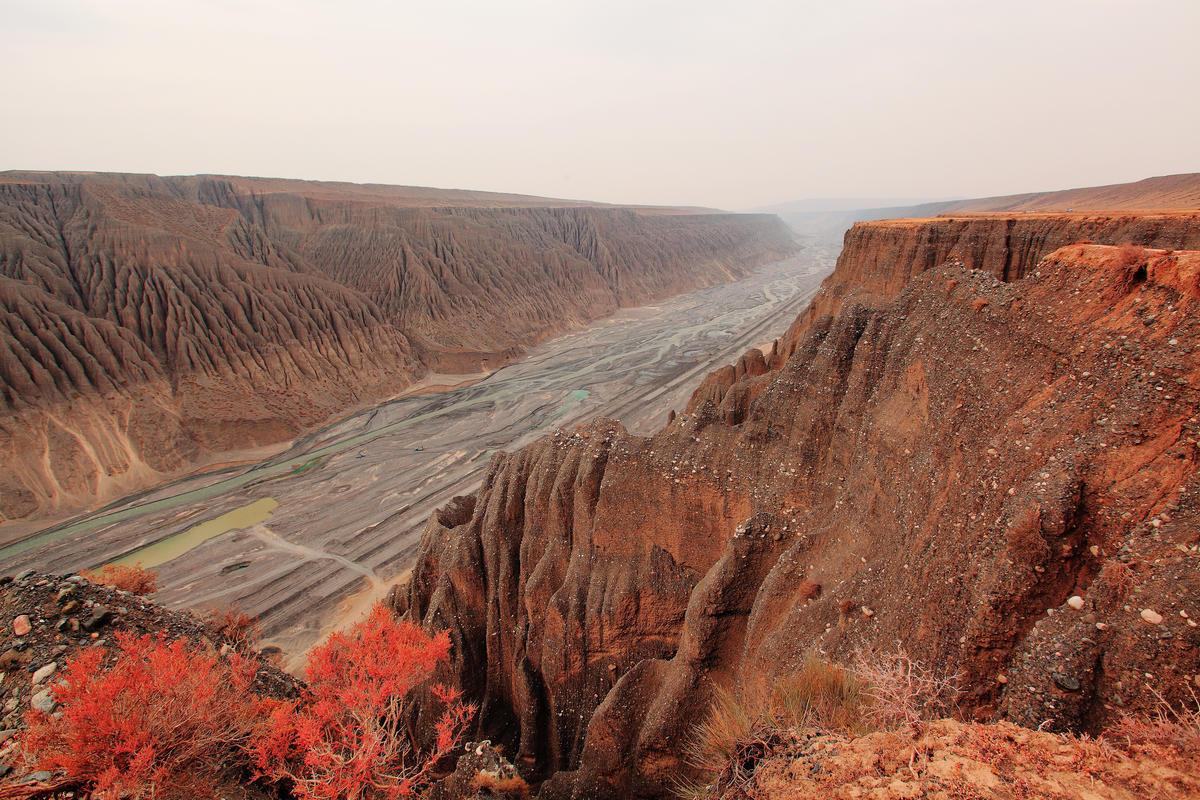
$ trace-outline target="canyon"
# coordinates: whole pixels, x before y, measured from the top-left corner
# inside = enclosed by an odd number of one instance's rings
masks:
[[[265,447],[280,445],[334,417],[397,395],[428,374],[476,372],[504,366],[542,340],[625,308],[749,275],[751,270],[796,252],[792,235],[776,217],[680,208],[625,207],[480,192],[213,176],[173,177],[115,174],[6,172],[0,176],[0,453],[6,468],[0,478],[0,521],[58,519],[208,464],[253,457]]]
[[[1092,740],[1054,738],[1055,733],[1102,735],[1127,718],[1187,702],[1200,682],[1200,471],[1200,210],[1191,205],[1195,178],[994,199],[934,216],[856,222],[838,242],[780,231],[777,220],[688,209],[622,208],[483,193],[241,179],[75,178],[85,210],[58,227],[58,255],[29,246],[32,231],[49,243],[67,202],[48,189],[48,208],[22,200],[4,239],[11,306],[8,369],[13,473],[24,487],[116,460],[108,479],[121,500],[35,532],[39,514],[104,496],[95,478],[85,492],[40,495],[0,549],[4,567],[66,573],[98,564],[148,562],[161,580],[156,601],[172,609],[233,607],[258,616],[268,648],[296,672],[306,649],[383,599],[400,616],[451,636],[451,657],[440,676],[479,707],[474,734],[508,758],[544,800],[671,797],[696,770],[686,748],[714,701],[785,681],[814,661],[841,665],[900,647],[906,656],[958,676],[958,719],[923,729],[932,771],[914,772],[904,734],[813,734],[791,757],[763,763],[764,797],[807,791],[787,770],[832,771],[888,751],[876,789],[912,779],[921,791],[942,789],[955,761],[980,757],[964,744],[1003,735],[1015,748],[1059,748],[1065,764]],[[1086,750],[1136,793],[1139,762]],[[1156,765],[1161,787],[1195,786],[1193,774]],[[1083,786],[1054,771],[1036,778],[1071,795]],[[143,465],[137,446],[176,462]],[[971,762],[980,786],[989,786],[986,760]],[[82,251],[87,269],[54,271]],[[156,234],[128,223],[155,214]]]
[[[707,370],[780,335],[812,296],[837,257],[836,243],[806,241],[799,255],[759,268],[746,278],[674,296],[655,305],[630,308],[533,347],[523,358],[490,373],[429,376],[396,398],[347,415],[297,438],[288,448],[255,461],[208,470],[130,495],[93,512],[0,545],[0,564],[16,573],[29,567],[66,573],[115,561],[138,562],[159,572],[158,602],[172,608],[235,607],[258,618],[267,645],[282,648],[290,666],[302,666],[306,648],[403,580],[414,562],[423,527],[431,514],[453,497],[476,489],[494,452],[523,446],[557,427],[574,425],[598,414],[620,419],[634,431],[657,431],[672,409],[681,408]]]
[[[669,797],[689,770],[683,746],[714,695],[784,678],[813,657],[848,664],[857,654],[901,645],[911,657],[962,676],[964,715],[1053,731],[1100,733],[1123,716],[1186,701],[1200,674],[1197,465],[1200,455],[1200,259],[1198,211],[1169,206],[1144,210],[993,212],[857,224],[848,232],[834,272],[783,336],[709,375],[670,424],[646,437],[605,418],[554,433],[516,452],[496,454],[478,492],[453,499],[430,517],[410,583],[392,591],[394,609],[454,639],[452,677],[480,707],[480,734],[500,743],[546,798]]]

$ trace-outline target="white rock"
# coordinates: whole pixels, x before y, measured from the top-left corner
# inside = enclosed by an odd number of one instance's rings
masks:
[[[39,685],[53,675],[57,668],[56,662],[51,662],[34,671],[31,682],[35,685]]]
[[[1082,597],[1076,595],[1071,597],[1067,600],[1067,604],[1073,609],[1080,610],[1084,607],[1084,601]]]
[[[33,709],[49,714],[53,712],[57,706],[57,704],[53,697],[51,692],[47,689],[33,696],[31,700],[31,705]]]
[[[1145,608],[1140,613],[1141,618],[1146,622],[1155,625],[1163,623],[1163,617],[1153,609]]]

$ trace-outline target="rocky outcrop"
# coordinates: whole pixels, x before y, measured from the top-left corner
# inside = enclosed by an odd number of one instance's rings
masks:
[[[814,323],[850,304],[877,306],[897,296],[913,277],[936,266],[952,263],[987,272],[1004,281],[1018,280],[1055,249],[1081,242],[1116,245],[1125,244],[1173,250],[1200,249],[1200,211],[1151,213],[1035,214],[1030,213],[984,214],[916,219],[896,219],[855,223],[845,234],[843,248],[834,271],[805,311],[775,344],[766,361],[769,369],[778,369],[790,357]],[[732,420],[744,414],[761,381],[754,380],[758,373],[748,372],[745,379],[720,370],[710,374],[693,395],[689,409],[708,399],[721,406],[723,415]]]
[[[8,173],[0,175],[0,456],[7,468],[0,478],[0,519],[69,512],[133,490],[233,451],[284,441],[340,412],[394,395],[428,369],[461,373],[499,365],[542,338],[629,305],[740,276],[793,250],[791,236],[769,215],[733,215],[682,209],[632,209],[480,193],[214,177],[164,178],[140,175]]]
[[[753,356],[732,370],[759,382],[743,413],[731,417],[706,397],[650,439],[628,435],[618,423],[601,421],[496,458],[477,497],[430,521],[410,586],[395,599],[399,610],[453,635],[456,678],[481,705],[480,727],[510,748],[529,776],[544,779],[541,797],[664,797],[684,769],[682,745],[714,688],[789,673],[813,653],[842,662],[862,647],[903,645],[914,658],[965,675],[967,710],[1051,729],[1101,730],[1122,712],[1154,708],[1159,693],[1177,701],[1200,670],[1197,442],[1200,435],[1200,253],[1073,245],[997,274],[954,263],[930,264],[892,297],[813,320],[768,374]]]
[[[1144,247],[1171,249],[1200,249],[1200,211],[1156,214],[993,214],[879,221],[855,224],[847,233],[835,272],[805,317],[812,319],[837,312],[849,296],[854,302],[878,303],[895,297],[915,274],[952,261],[1008,281],[1019,279],[1051,252],[1066,245],[1083,242],[1115,245],[1128,243]]]

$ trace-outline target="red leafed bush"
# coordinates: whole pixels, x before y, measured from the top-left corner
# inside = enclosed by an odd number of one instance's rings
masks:
[[[88,570],[81,571],[82,576],[95,583],[130,592],[139,595],[148,595],[157,591],[157,574],[144,568],[140,565],[131,565],[109,564],[96,571]]]
[[[53,687],[53,696],[61,706],[61,717],[31,710],[26,718],[28,729],[22,741],[26,756],[35,769],[65,772],[67,777],[90,789],[94,798],[142,800],[177,797],[212,798],[220,796],[216,785],[234,768],[248,766],[243,751],[260,725],[260,712],[249,690],[256,670],[252,662],[235,655],[225,658],[181,641],[117,633],[118,649],[115,656],[100,648],[85,648],[66,663],[61,681]]]
[[[337,633],[310,653],[306,677],[309,686],[299,702],[279,705],[271,716],[267,733],[250,748],[260,771],[271,780],[291,782],[293,794],[300,800],[351,800],[410,797],[427,785],[436,764],[457,746],[475,710],[462,702],[460,692],[441,686],[432,686],[432,693],[444,706],[431,744],[423,750],[415,732],[408,725],[414,691],[428,684],[437,666],[448,658],[450,643],[446,631],[432,637],[414,624],[398,621],[388,609],[377,605],[368,618],[346,633]]]

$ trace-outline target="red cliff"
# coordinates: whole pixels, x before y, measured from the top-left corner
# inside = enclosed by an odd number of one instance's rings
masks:
[[[897,219],[855,223],[846,233],[837,266],[808,307],[776,343],[766,363],[773,370],[783,364],[815,322],[853,303],[875,306],[895,298],[914,276],[933,267],[951,263],[986,272],[1004,281],[1018,280],[1050,252],[1071,243],[1124,244],[1172,250],[1200,249],[1200,211],[1171,211],[1167,212],[1062,214],[1010,212],[914,219]],[[721,406],[724,417],[737,421],[761,386],[751,373],[745,381],[724,369],[710,374],[693,395],[689,408],[707,399]],[[1194,179],[1186,185],[1195,188]]]
[[[812,318],[766,373],[754,357],[731,369],[757,382],[743,412],[730,417],[706,397],[650,439],[603,420],[496,458],[481,490],[431,519],[411,585],[395,599],[399,609],[454,636],[456,676],[481,705],[481,727],[494,739],[506,743],[548,798],[665,797],[683,770],[682,745],[716,687],[793,672],[811,655],[844,662],[859,648],[903,643],[913,657],[967,675],[967,709],[982,719],[1002,718],[1054,730],[1102,731],[1121,711],[1151,709],[1161,694],[1177,700],[1200,669],[1197,442],[1200,435],[1200,253],[1072,245],[1041,256],[1033,244],[1010,258],[951,223],[933,222],[873,240],[892,249],[902,279],[877,275],[871,306],[845,302],[837,315]],[[854,232],[838,269],[861,263],[860,275],[886,263],[859,245]],[[967,255],[986,260],[987,272],[961,265]]]

